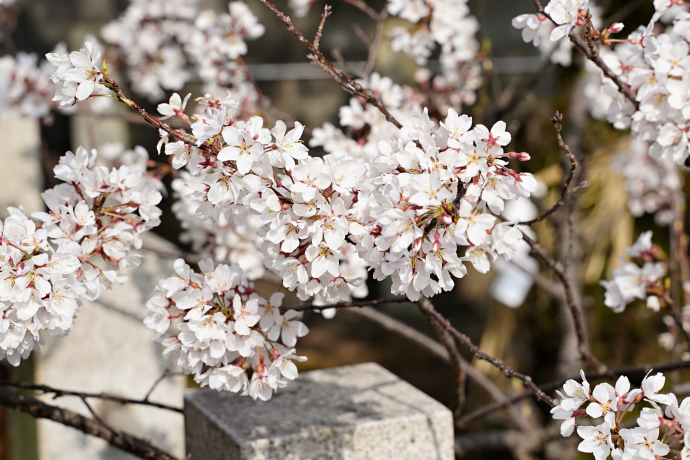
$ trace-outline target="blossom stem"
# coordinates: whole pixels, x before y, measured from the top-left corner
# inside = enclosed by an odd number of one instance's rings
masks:
[[[198,139],[193,135],[187,134],[173,128],[168,125],[157,120],[150,115],[134,101],[126,97],[115,81],[111,79],[109,75],[104,70],[102,84],[109,89],[114,92],[118,100],[122,102],[136,112],[150,124],[164,131],[189,145],[193,146],[206,151],[210,150],[211,146],[203,142],[199,147],[197,144]]]

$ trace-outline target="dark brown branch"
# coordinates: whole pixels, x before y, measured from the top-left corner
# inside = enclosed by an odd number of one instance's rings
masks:
[[[172,411],[182,413],[182,409],[180,408],[161,403],[151,402],[146,399],[141,400],[126,398],[106,393],[93,393],[68,390],[54,388],[46,385],[22,382],[4,381],[0,381],[0,387],[10,387],[34,390],[49,394],[54,394],[53,398],[57,398],[65,396],[72,396],[82,398],[88,398],[108,400],[122,404],[144,405]]]
[[[450,333],[438,319],[432,313],[433,307],[429,308],[432,304],[427,298],[422,298],[417,304],[420,310],[427,318],[434,330],[440,342],[444,347],[455,375],[455,406],[453,411],[456,419],[459,417],[466,400],[465,389],[465,385],[466,375],[463,371],[462,358],[458,350],[457,345],[453,337]]]
[[[317,64],[348,92],[353,95],[361,97],[374,106],[383,114],[387,121],[399,128],[403,127],[390,113],[379,99],[370,91],[357,82],[353,80],[326,58],[321,51],[317,48],[300,32],[295,28],[290,18],[287,16],[268,0],[259,0],[271,10],[285,25],[288,31],[294,35],[302,44],[308,48],[311,53],[308,57],[311,61]]]
[[[87,434],[104,439],[110,444],[143,459],[156,460],[176,460],[173,456],[153,446],[146,441],[126,433],[120,432],[109,427],[101,424],[92,419],[69,410],[47,404],[37,399],[22,394],[16,391],[5,388],[0,388],[0,405],[27,413],[37,418],[43,418],[72,427]]]
[[[371,44],[371,40],[367,36],[359,25],[360,24],[355,24],[351,27],[353,32],[365,46],[369,47]]]
[[[128,106],[137,113],[149,124],[164,131],[187,144],[198,148],[202,150],[210,150],[211,146],[205,143],[199,146],[197,144],[198,139],[194,136],[172,128],[171,126],[156,119],[150,115],[134,101],[126,97],[115,81],[111,79],[104,70],[104,78],[103,85],[115,93],[116,98]]]
[[[559,199],[555,205],[537,217],[528,221],[520,222],[520,224],[529,225],[542,221],[548,217],[564,205],[566,196],[571,192],[570,187],[572,181],[578,169],[578,164],[568,145],[564,141],[561,134],[562,128],[562,115],[557,111],[552,120],[558,144],[567,157],[570,163],[570,169],[563,185]]]
[[[328,5],[324,5],[324,10],[321,16],[321,20],[317,30],[315,38],[313,44],[314,49],[319,50],[319,43],[322,36],[323,30],[327,17],[330,16],[332,8]]]
[[[149,397],[162,381],[168,377],[173,376],[181,376],[186,374],[179,372],[173,372],[167,369],[162,373],[162,375],[158,377],[156,381],[155,381],[147,392],[142,401],[149,403]]]
[[[570,283],[562,266],[558,263],[537,243],[527,235],[523,233],[523,240],[529,244],[533,253],[540,257],[549,268],[553,270],[563,287],[567,304],[574,322],[578,341],[578,345],[579,351],[583,358],[602,375],[607,374],[607,367],[602,363],[590,352],[585,333],[583,321],[580,310],[576,304],[574,294]]]
[[[571,33],[569,36],[570,41],[584,54],[586,58],[592,62],[600,68],[606,77],[610,79],[615,83],[619,90],[634,106],[639,111],[639,103],[637,100],[635,95],[627,84],[621,81],[619,77],[606,65],[598,54],[599,53],[593,53],[586,41],[579,37]],[[539,13],[543,15],[556,24],[553,20],[544,10],[544,8],[539,0],[532,0]]]
[[[422,298],[418,304],[423,311],[427,312],[432,316],[449,332],[472,352],[476,358],[484,360],[496,367],[507,377],[511,378],[515,378],[521,381],[540,399],[544,401],[551,406],[555,406],[555,401],[535,385],[531,377],[518,372],[505,365],[501,360],[485,353],[476,345],[472,342],[470,338],[452,326],[449,321],[436,310],[428,299]]]
[[[384,7],[376,20],[376,26],[371,43],[369,47],[367,60],[363,74],[363,78],[368,78],[374,69],[376,59],[376,55],[383,38],[384,24],[389,15],[387,7]]]
[[[362,301],[341,302],[325,305],[303,304],[293,307],[281,307],[281,310],[285,311],[290,310],[302,311],[309,310],[314,310],[319,311],[332,308],[356,308],[391,303],[404,303],[410,301],[405,297],[394,297],[390,298],[386,298],[369,300]]]
[[[658,363],[639,365],[632,365],[610,368],[608,369],[606,374],[602,374],[595,372],[586,373],[585,376],[588,380],[593,380],[605,377],[615,380],[618,376],[645,375],[652,370],[660,372],[690,368],[690,361],[678,361],[670,363]],[[484,416],[534,395],[532,391],[526,391],[514,396],[508,397],[502,401],[487,405],[464,415],[457,423],[462,426],[467,424]],[[577,380],[581,379],[580,375],[560,378],[555,380],[538,385],[544,392],[552,391],[558,388],[570,379]]]

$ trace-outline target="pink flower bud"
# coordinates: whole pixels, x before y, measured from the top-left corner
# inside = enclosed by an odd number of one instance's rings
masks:
[[[440,251],[441,248],[440,237],[439,233],[436,233],[434,237],[434,241],[435,240],[433,244],[432,249],[433,252],[437,252]]]
[[[421,249],[423,241],[421,237],[415,240],[413,247],[413,251],[414,253],[419,252],[420,248]]]
[[[624,28],[624,24],[619,22],[616,22],[618,23],[615,23],[609,28],[609,32],[612,33],[619,33]]]
[[[512,158],[518,159],[520,161],[528,161],[532,158],[531,157],[528,153],[524,152],[509,152],[509,157]]]
[[[443,224],[447,225],[451,225],[453,221],[450,215],[449,215],[445,212],[444,211],[441,215],[442,220]]]

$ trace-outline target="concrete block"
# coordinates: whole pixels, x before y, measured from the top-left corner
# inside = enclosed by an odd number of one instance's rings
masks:
[[[416,460],[424,459],[441,460],[454,459],[452,414],[449,409],[375,363],[363,364],[302,373],[298,380],[281,389],[268,403],[230,393],[202,389],[185,394],[185,430],[186,450],[191,460],[286,460],[328,459],[357,460],[377,459]]]

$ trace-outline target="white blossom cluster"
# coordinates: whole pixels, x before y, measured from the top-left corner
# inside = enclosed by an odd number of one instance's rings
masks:
[[[664,278],[667,273],[666,263],[657,261],[653,255],[652,232],[648,231],[640,235],[634,245],[624,251],[629,257],[642,259],[643,265],[632,262],[621,260],[622,267],[613,270],[610,281],[601,280],[601,285],[606,288],[605,299],[605,305],[618,313],[624,311],[627,305],[635,300],[644,300],[649,308],[658,312],[664,301]]]
[[[56,177],[64,182],[41,194],[49,211],[32,213],[33,221],[22,209],[9,208],[10,215],[0,226],[0,313],[0,359],[5,358],[16,367],[41,341],[39,333],[45,329],[51,334],[63,334],[69,330],[82,299],[95,300],[103,290],[126,280],[126,272],[140,264],[140,258],[131,251],[141,247],[141,235],[160,223],[161,212],[156,206],[162,198],[157,189],[158,181],[145,175],[146,168],[125,165],[111,169],[95,165],[97,153],[80,148],[74,153],[68,152],[54,169]]]
[[[392,51],[403,52],[413,58],[419,66],[425,66],[436,48],[440,47],[439,59],[440,71],[436,76],[428,67],[418,67],[415,77],[419,83],[432,89],[423,93],[411,86],[405,86],[406,100],[428,98],[432,99],[425,102],[427,106],[437,108],[438,112],[446,113],[449,108],[475,103],[476,91],[481,85],[482,64],[476,60],[480,46],[475,36],[480,26],[475,17],[471,15],[467,0],[389,0],[386,7],[390,15],[398,17],[413,23],[407,27],[398,26],[392,29],[388,35]],[[315,0],[290,0],[289,5],[298,17],[305,16]],[[371,87],[376,87],[376,81],[381,77],[372,75]],[[391,108],[385,103],[386,108]]]
[[[6,55],[0,58],[0,116],[7,116],[12,107],[18,107],[22,115],[34,118],[41,118],[49,114],[52,107],[50,100],[56,91],[50,80],[50,76],[52,72],[52,66],[44,60],[39,66],[38,55],[20,52],[15,56]]]
[[[614,160],[613,165],[615,170],[623,175],[628,196],[628,208],[633,216],[639,217],[646,213],[653,214],[658,225],[670,225],[673,218],[672,206],[674,193],[681,189],[683,182],[676,164],[666,159],[658,158],[652,158],[649,154],[649,143],[641,140],[633,140],[625,153],[618,154]]]
[[[412,122],[404,126],[400,138],[379,142],[379,155],[371,161],[369,175],[373,192],[360,199],[357,208],[363,228],[350,230],[358,240],[357,249],[378,280],[391,276],[393,283],[392,292],[406,295],[412,300],[417,300],[421,294],[428,297],[453,288],[452,276],[460,278],[466,273],[465,262],[470,262],[478,272],[486,273],[490,268],[490,263],[500,255],[509,260],[515,253],[523,234],[514,225],[497,219],[504,209],[505,202],[530,195],[538,185],[530,173],[518,173],[507,167],[506,158],[529,159],[526,153],[504,152],[503,148],[512,139],[503,122],[497,122],[490,130],[482,125],[472,126],[472,119],[452,110],[437,129],[426,112],[413,116]],[[460,257],[458,252],[461,246],[467,247]]]
[[[298,319],[299,313],[291,309],[281,315],[280,308],[284,293],[275,293],[267,300],[257,294],[255,290],[243,277],[242,270],[236,265],[230,266],[222,264],[216,266],[208,259],[199,264],[202,273],[196,273],[181,259],[177,259],[174,265],[176,276],[161,281],[156,289],[163,293],[146,302],[149,313],[144,323],[157,332],[157,340],[165,346],[164,353],[201,385],[215,389],[242,393],[256,399],[268,400],[276,390],[297,377],[297,369],[293,361],[305,361],[304,357],[296,356],[294,346],[298,337],[306,335],[309,329]]]
[[[379,141],[399,136],[400,130],[386,119],[380,110],[356,97],[350,97],[348,104],[339,108],[339,123],[342,128],[338,128],[329,122],[314,130],[309,143],[309,147],[322,147],[324,151],[332,155],[369,161],[377,155]],[[396,84],[389,78],[374,72],[368,79],[357,81],[371,91],[384,105],[391,114],[402,122],[408,121],[411,113],[422,111],[420,102],[413,92],[410,87]],[[350,135],[344,134],[343,129],[348,131]]]
[[[544,8],[545,14],[523,14],[514,18],[512,22],[513,27],[521,30],[523,40],[527,43],[533,42],[535,46],[539,46],[541,42],[545,37],[544,31],[548,32],[548,37],[550,41],[557,41],[569,35],[576,27],[584,25],[584,18],[589,7],[589,0],[551,0]],[[546,15],[550,17],[553,22],[549,21]]]
[[[236,122],[228,113],[235,104],[230,98],[220,101],[209,98],[200,99],[207,109],[191,126],[199,147],[172,141],[164,146],[175,167],[186,166],[190,174],[184,176],[184,187],[189,191],[187,205],[196,200],[195,215],[215,222],[245,224],[252,213],[257,219],[264,265],[282,278],[284,286],[295,291],[301,300],[314,296],[324,303],[346,300],[355,292],[361,292],[367,268],[372,268],[377,279],[392,277],[394,294],[405,294],[413,300],[453,288],[452,276],[460,277],[467,273],[463,262],[470,261],[478,271],[487,272],[496,256],[512,257],[523,234],[512,225],[496,219],[503,210],[505,201],[528,195],[537,186],[532,174],[513,172],[504,160],[509,157],[527,161],[529,155],[502,150],[511,141],[503,122],[496,123],[490,130],[482,125],[472,128],[472,119],[450,110],[444,123],[436,129],[426,113],[416,114],[396,138],[382,140],[370,155],[353,157],[341,152],[313,158],[300,140],[303,128],[298,122],[290,132],[281,120],[269,131],[258,116]],[[458,256],[459,245],[468,247],[462,256]],[[211,154],[201,146],[213,146]]]
[[[597,30],[601,25],[601,8],[587,0],[552,0],[544,8],[546,14],[550,16],[553,21],[548,20],[547,16],[543,14],[522,14],[512,19],[512,26],[521,31],[522,40],[526,43],[533,43],[535,47],[538,47],[542,55],[549,58],[552,63],[570,67],[572,63],[572,52],[573,46],[570,40],[562,40],[576,28],[584,25],[584,17],[589,10],[593,27]],[[611,28],[621,27],[622,23]]]
[[[449,107],[457,107],[463,104],[474,104],[476,97],[476,91],[481,84],[481,65],[476,59],[480,46],[475,35],[479,28],[479,23],[471,14],[466,0],[389,0],[388,13],[414,23],[412,27],[395,27],[389,34],[392,51],[401,51],[412,57],[420,66],[425,64],[438,45],[440,49],[439,60],[441,66],[440,73],[432,78],[429,69],[425,68],[418,69],[416,76],[420,83],[430,86],[434,91],[443,94],[443,100],[432,101],[439,104],[439,111],[445,113]]]
[[[634,245],[626,249],[625,253],[631,258],[639,260],[642,264],[630,261],[621,260],[621,267],[613,270],[610,281],[603,280],[599,282],[605,289],[605,305],[617,313],[623,312],[629,303],[642,300],[650,310],[657,312],[662,309],[671,310],[672,297],[669,292],[668,261],[660,257],[659,249],[652,244],[652,231],[647,231],[640,235]],[[677,323],[671,314],[664,315],[662,319],[667,331],[659,334],[658,342],[661,347],[669,351],[675,347],[680,327],[690,332],[690,305],[686,304],[680,309],[681,313]],[[683,283],[684,299],[690,295],[690,283]]]
[[[211,10],[198,11],[198,0],[132,0],[121,17],[105,26],[102,31],[104,37],[119,53],[126,62],[128,75],[135,91],[153,100],[163,100],[165,90],[179,90],[192,79],[199,79],[205,84],[204,91],[217,92],[220,87],[232,88],[235,95],[247,106],[249,102],[256,103],[256,93],[252,85],[247,82],[246,69],[237,63],[237,59],[247,52],[246,40],[256,39],[264,34],[264,28],[257,20],[245,3],[238,1],[229,1],[227,13],[218,13]]]
[[[612,49],[601,47],[601,58],[623,83],[629,86],[639,104],[639,110],[621,93],[609,78],[600,78],[588,90],[589,99],[592,103],[594,115],[606,119],[618,129],[631,129],[633,138],[649,142],[649,154],[654,158],[659,158],[681,164],[688,158],[690,145],[688,134],[690,114],[690,13],[679,10],[673,21],[673,25],[655,36],[655,29],[663,26],[658,20],[659,14],[654,17],[647,27],[642,27],[630,34],[625,43],[621,43]],[[599,70],[591,66],[593,72],[600,74]]]
[[[560,433],[565,437],[571,436],[577,425],[577,433],[582,439],[578,447],[579,451],[593,454],[596,460],[604,460],[610,457],[615,460],[660,459],[690,459],[690,398],[686,398],[679,404],[675,393],[659,394],[665,383],[665,377],[661,372],[651,376],[651,370],[643,380],[639,389],[632,389],[628,377],[621,376],[614,387],[608,383],[600,383],[592,390],[582,371],[582,383],[569,379],[564,385],[564,394],[558,391],[560,398],[559,405],[550,410],[555,420],[563,420]],[[645,400],[649,406],[642,408],[635,427],[623,429],[625,416],[633,411],[635,404]],[[578,418],[587,416],[597,420],[603,418],[603,423],[596,425],[578,425]]]
[[[77,100],[82,101],[88,99],[93,93],[98,93],[100,84],[103,80],[101,52],[97,43],[85,42],[85,47],[80,50],[69,53],[58,51],[46,54],[49,63],[56,67],[51,77],[52,81],[58,85],[53,101],[58,101],[61,107],[72,107]]]
[[[258,279],[264,276],[263,255],[260,249],[262,241],[256,231],[259,226],[259,216],[249,213],[241,222],[237,222],[233,219],[228,219],[222,214],[217,220],[200,218],[195,212],[199,206],[199,202],[191,197],[194,191],[186,184],[195,181],[188,172],[182,171],[179,178],[173,180],[172,185],[175,201],[171,207],[183,230],[179,237],[182,243],[191,244],[192,250],[203,257],[211,257],[218,262],[227,261],[232,264],[237,264],[243,271],[245,277],[250,280]]]

